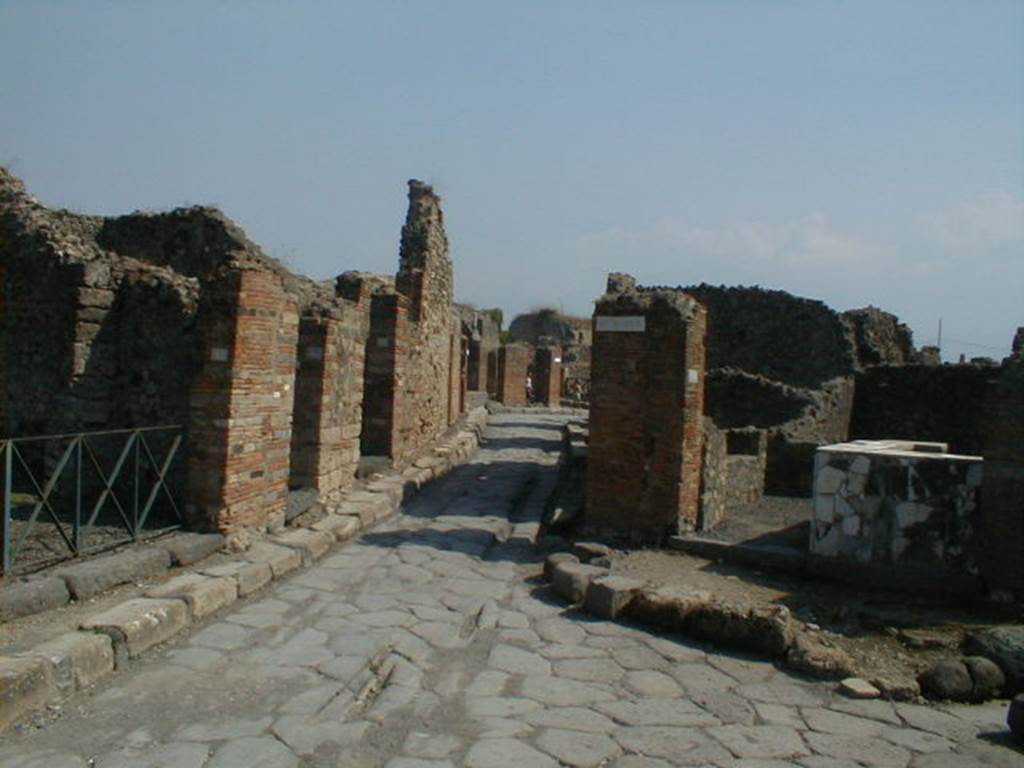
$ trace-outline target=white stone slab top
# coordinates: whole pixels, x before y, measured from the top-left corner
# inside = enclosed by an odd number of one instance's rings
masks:
[[[984,457],[973,455],[950,454],[946,443],[888,439],[890,440],[857,440],[817,447],[818,451],[833,453],[844,453],[891,456],[905,458],[923,458],[956,461],[982,462]]]

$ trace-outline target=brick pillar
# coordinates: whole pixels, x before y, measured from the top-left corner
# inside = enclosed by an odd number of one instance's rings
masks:
[[[560,404],[562,371],[560,350],[556,347],[543,347],[536,350],[534,367],[536,400],[548,406],[556,406]]]
[[[499,367],[498,360],[499,354],[497,349],[489,350],[486,356],[486,390],[489,396],[495,399],[498,399],[499,383]]]
[[[702,463],[705,309],[683,292],[669,289],[635,289],[631,281],[617,287],[610,281],[610,290],[599,302],[595,312],[591,372],[590,426],[585,522],[588,528],[600,534],[622,536],[635,540],[658,540],[681,529],[692,529],[698,520]]]
[[[285,293],[279,275],[260,268],[236,263],[208,286],[199,322],[202,360],[190,394],[189,510],[195,524],[233,534],[245,528],[259,528],[283,522],[287,493],[298,320],[295,302]]]
[[[984,419],[984,456],[981,505],[985,551],[980,560],[986,580],[992,588],[1014,591],[1018,599],[1024,598],[1024,358],[1009,366],[991,389],[987,400]]]
[[[364,391],[361,436],[361,454],[366,455],[391,456],[395,440],[395,380],[399,340],[399,329],[406,327],[401,298],[396,294],[380,294],[372,297],[370,315],[370,326],[366,344],[364,378]]]
[[[522,406],[527,404],[525,384],[532,357],[532,349],[528,345],[516,343],[502,346],[498,352],[497,399],[505,405],[514,406]]]

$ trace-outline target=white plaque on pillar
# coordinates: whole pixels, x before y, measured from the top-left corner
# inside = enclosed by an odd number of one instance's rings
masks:
[[[687,372],[687,384],[698,384],[700,376],[699,371],[700,370],[691,368]]]
[[[596,316],[596,331],[601,332],[645,332],[645,316]]]

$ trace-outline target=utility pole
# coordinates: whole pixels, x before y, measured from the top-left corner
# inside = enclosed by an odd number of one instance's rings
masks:
[[[938,326],[937,345],[936,345],[939,350],[940,356],[941,358],[942,334],[942,318],[940,317],[938,321]]]

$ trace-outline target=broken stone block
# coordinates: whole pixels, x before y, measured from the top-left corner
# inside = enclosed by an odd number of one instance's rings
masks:
[[[812,633],[804,632],[797,635],[786,655],[786,664],[790,669],[821,679],[829,679],[852,678],[855,672],[854,660],[845,651],[829,643],[822,637]]]
[[[43,708],[55,694],[50,674],[50,667],[46,660],[40,657],[26,657],[22,658],[0,658],[0,732],[26,715]]]
[[[6,584],[0,591],[0,623],[53,609],[66,604],[70,601],[70,593],[64,580],[56,577],[47,577]]]
[[[878,698],[881,694],[880,690],[863,678],[850,677],[840,681],[838,688],[839,692],[851,698],[860,699],[871,699]]]
[[[563,562],[556,565],[553,573],[552,584],[555,591],[566,600],[574,604],[581,602],[584,598],[590,582],[593,578],[606,574],[608,570],[598,567],[584,564],[568,562]]]
[[[337,541],[344,541],[350,539],[361,530],[361,521],[357,516],[332,514],[327,516],[316,523],[311,527],[315,530],[330,534]]]
[[[612,551],[609,546],[596,542],[577,542],[571,547],[570,552],[578,557],[581,563],[588,563],[596,558],[605,557],[609,556]]]
[[[306,529],[287,529],[271,537],[271,542],[295,549],[300,552],[304,563],[310,563],[318,559],[330,549],[335,542],[334,535],[321,531]]]
[[[71,632],[55,638],[35,648],[25,655],[44,658],[51,667],[51,678],[57,691],[63,696],[69,695],[76,690],[87,687],[114,670],[114,654],[111,638],[104,634],[80,632]]]
[[[220,533],[203,534],[197,533],[179,533],[161,544],[170,554],[174,566],[186,566],[201,560],[222,548],[226,538]]]
[[[192,572],[175,577],[164,583],[148,590],[145,596],[153,598],[176,598],[184,600],[189,608],[192,618],[197,620],[209,615],[237,600],[238,594],[237,582],[231,578],[218,578],[203,576]]]
[[[169,639],[188,626],[188,610],[184,600],[136,598],[125,602],[86,620],[80,627],[85,630],[101,632],[109,636],[113,642],[116,662],[119,667],[126,658],[134,658],[150,648]]]
[[[985,701],[999,696],[1005,687],[1006,679],[1001,669],[992,661],[983,657],[968,656],[963,659],[964,664],[967,669],[972,681],[972,689],[971,700],[975,702]]]
[[[794,642],[796,629],[788,610],[783,606],[745,606],[714,602],[709,602],[691,612],[686,619],[686,630],[698,638],[731,647],[756,651],[772,657],[783,655]]]
[[[640,590],[625,609],[625,616],[644,625],[675,631],[682,630],[687,616],[692,612],[704,606],[711,598],[710,593],[700,590],[691,591],[678,588],[659,588],[647,587]]]
[[[77,600],[83,600],[101,593],[115,586],[126,583],[140,582],[160,575],[170,567],[171,555],[161,546],[142,549],[125,551],[109,556],[87,561],[58,570],[55,575],[64,580],[72,596]]]
[[[1024,625],[1007,625],[988,628],[969,634],[966,640],[965,649],[968,654],[985,657],[996,663],[1006,676],[1010,694],[1024,690]]]
[[[641,589],[645,586],[645,582],[641,580],[611,575],[607,575],[591,579],[584,598],[584,607],[591,614],[607,619],[615,619],[626,609]]]
[[[248,560],[255,563],[265,563],[269,565],[275,579],[302,566],[302,554],[298,550],[265,542],[256,542],[245,552],[244,557]]]

